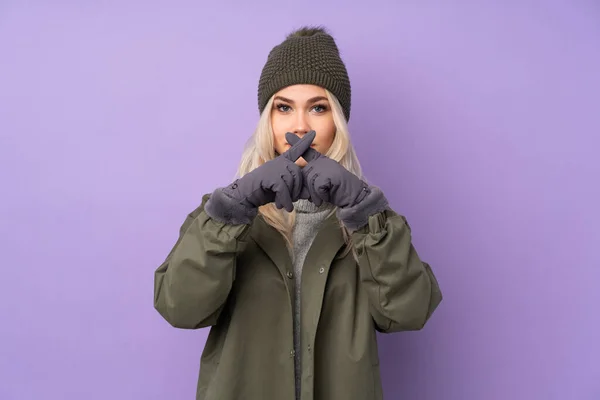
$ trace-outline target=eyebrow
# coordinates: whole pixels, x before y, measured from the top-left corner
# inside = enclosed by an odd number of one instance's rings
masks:
[[[307,103],[313,103],[322,100],[328,100],[328,98],[324,96],[318,96],[308,99]],[[282,96],[277,96],[273,99],[275,100],[279,100],[292,104],[294,104],[294,101],[290,99],[286,98]]]

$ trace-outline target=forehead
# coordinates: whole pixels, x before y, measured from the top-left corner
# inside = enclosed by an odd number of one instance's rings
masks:
[[[286,87],[277,92],[275,95],[285,97],[295,101],[307,100],[313,97],[318,96],[326,96],[325,89],[319,86],[307,84],[299,84]]]

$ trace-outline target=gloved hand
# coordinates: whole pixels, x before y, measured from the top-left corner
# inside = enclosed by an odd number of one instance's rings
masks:
[[[328,202],[338,207],[345,208],[351,207],[360,202],[370,193],[370,188],[368,184],[346,169],[341,164],[330,158],[309,147],[302,155],[308,164],[301,170],[304,177],[304,187],[302,192],[300,198],[308,199],[317,206],[321,205],[323,201]],[[286,140],[292,145],[299,144],[302,139],[289,131],[286,135]],[[310,131],[307,135],[311,134],[316,135],[316,131]]]
[[[249,223],[256,214],[259,206],[274,202],[278,209],[284,208],[290,213],[293,209],[293,202],[298,200],[303,186],[303,177],[301,169],[295,162],[310,146],[315,137],[316,133],[312,132],[300,139],[289,149],[284,153],[249,172],[226,187],[215,190],[205,206],[205,210],[210,216],[223,222],[232,224]]]
[[[388,202],[382,191],[377,187],[368,184],[346,169],[340,164],[309,147],[301,156],[308,162],[302,170],[304,186],[300,195],[300,199],[308,199],[319,207],[324,200],[338,207],[336,212],[338,219],[342,221],[347,229],[352,233],[368,224],[369,217],[390,208]],[[288,131],[286,138],[291,145],[297,144],[301,139]]]

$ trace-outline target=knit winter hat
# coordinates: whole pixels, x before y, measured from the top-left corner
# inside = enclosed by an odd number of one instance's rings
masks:
[[[340,57],[338,48],[332,36],[322,27],[303,27],[287,35],[285,40],[270,51],[260,77],[258,89],[258,100],[259,112],[262,113],[269,99],[278,91],[288,86],[296,84],[312,84],[320,86],[330,91],[336,96],[342,107],[347,121],[349,120],[351,104],[351,86],[345,65]]]

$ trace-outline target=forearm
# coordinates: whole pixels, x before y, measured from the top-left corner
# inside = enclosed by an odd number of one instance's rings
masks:
[[[243,238],[248,230],[249,225],[227,225],[212,219],[202,210],[197,210],[196,215],[190,215],[182,227],[179,239],[161,266],[155,271],[154,290],[154,305],[157,310],[171,325],[181,328],[193,329],[214,324],[233,284],[235,273],[236,258],[243,248],[244,244]]]
[[[359,266],[362,284],[368,294],[373,307],[373,318],[379,330],[383,332],[391,332],[421,329],[442,300],[442,295],[437,281],[429,265],[421,260],[411,240],[410,228],[404,217],[390,210],[369,217],[368,225],[353,234],[359,257]]]

